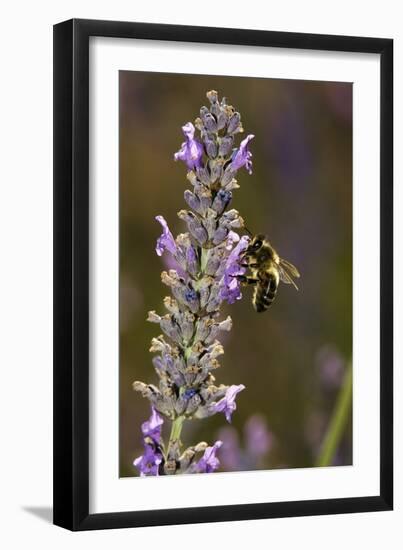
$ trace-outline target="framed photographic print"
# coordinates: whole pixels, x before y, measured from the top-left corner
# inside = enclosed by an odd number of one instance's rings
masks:
[[[81,530],[386,510],[393,506],[393,274],[392,109],[393,41],[383,39],[71,19],[54,27],[54,524],[73,530]]]

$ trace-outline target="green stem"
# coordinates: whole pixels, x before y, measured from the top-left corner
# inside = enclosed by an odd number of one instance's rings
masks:
[[[339,444],[344,432],[351,408],[352,400],[352,367],[350,363],[345,374],[342,388],[340,390],[334,411],[318,457],[316,462],[316,466],[330,466],[332,463]]]
[[[168,454],[167,452],[168,456],[169,454],[170,449],[174,442],[178,441],[180,438],[181,433],[183,424],[185,417],[183,416],[179,416],[173,421],[172,425],[171,430],[168,447]]]
[[[200,278],[202,278],[206,267],[209,256],[210,250],[203,248],[201,250],[201,258],[200,265],[201,269]]]

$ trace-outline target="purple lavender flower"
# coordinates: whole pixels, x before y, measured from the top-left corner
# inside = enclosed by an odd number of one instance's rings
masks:
[[[220,462],[216,455],[217,451],[222,445],[222,441],[216,441],[213,446],[207,447],[201,459],[196,463],[192,469],[196,473],[212,473],[220,466]]]
[[[152,414],[148,420],[142,423],[141,428],[143,436],[144,450],[145,448],[144,454],[134,460],[133,464],[139,471],[141,476],[152,475],[159,475],[159,466],[162,462],[163,456],[162,457],[161,446],[162,442],[161,435],[162,427],[164,420],[152,406]]]
[[[248,150],[249,142],[254,138],[254,134],[249,134],[241,143],[239,149],[234,151],[230,168],[231,171],[235,171],[239,169],[244,166],[250,175],[252,172],[252,153]]]
[[[239,281],[238,276],[244,275],[247,269],[241,266],[242,255],[248,246],[249,242],[249,237],[243,236],[235,247],[231,252],[226,261],[224,274],[222,282],[222,286],[220,292],[220,298],[226,301],[230,304],[234,303],[242,297],[241,288],[241,284]]]
[[[213,472],[219,466],[217,451],[221,445],[221,440],[210,446],[204,441],[182,450],[181,434],[183,422],[198,418],[206,418],[222,411],[229,422],[236,408],[235,396],[244,389],[243,385],[215,385],[213,373],[220,365],[218,359],[225,351],[218,337],[232,328],[232,318],[220,319],[220,310],[223,300],[233,303],[241,297],[239,275],[246,273],[240,262],[250,239],[246,236],[240,237],[237,231],[245,225],[237,209],[229,208],[233,198],[233,191],[239,187],[234,175],[238,167],[245,166],[250,172],[251,164],[248,143],[253,136],[248,136],[231,158],[233,144],[242,127],[240,114],[224,100],[219,101],[217,92],[211,91],[207,95],[211,108],[202,107],[194,125],[189,123],[182,127],[186,140],[173,158],[184,161],[189,170],[187,176],[192,188],[185,190],[184,197],[187,207],[178,212],[178,217],[187,225],[187,231],[174,238],[163,216],[155,217],[162,227],[162,234],[156,243],[156,252],[160,257],[166,249],[171,254],[164,256],[164,262],[174,260],[176,264],[169,263],[167,271],[161,272],[161,282],[170,288],[171,296],[165,297],[164,303],[167,313],[159,315],[156,311],[149,311],[148,321],[159,324],[163,335],[153,338],[150,352],[159,354],[152,359],[158,378],[158,385],[135,381],[132,388],[150,401],[152,408],[151,418],[142,425],[145,452],[133,462],[142,475],[173,475],[181,473]],[[163,418],[171,422],[170,438],[166,446],[161,435]],[[200,140],[195,138],[195,125],[200,134]]]
[[[226,249],[230,251],[233,249],[234,244],[239,242],[240,238],[238,234],[233,231],[230,231],[228,234],[226,242]]]
[[[233,413],[236,409],[236,402],[235,404],[236,395],[246,387],[242,384],[239,385],[233,385],[228,388],[224,397],[219,401],[212,406],[214,412],[223,412],[228,422],[231,422],[231,418]]]
[[[141,427],[144,438],[148,437],[152,439],[155,443],[160,444],[161,442],[161,436],[162,426],[164,422],[163,418],[159,414],[152,406],[152,412],[151,416],[148,421],[143,422]]]
[[[157,450],[151,445],[145,444],[145,450],[144,454],[134,460],[133,465],[139,470],[141,478],[148,475],[157,476],[159,475],[159,466],[162,462],[162,456],[161,452]]]
[[[162,235],[158,238],[156,246],[156,252],[158,256],[161,256],[166,248],[171,254],[175,254],[177,247],[174,239],[172,234],[169,229],[167,223],[163,217],[163,216],[159,215],[154,218],[162,225],[163,231]]]
[[[202,166],[203,149],[203,145],[198,141],[194,137],[195,129],[192,123],[190,122],[182,126],[182,130],[186,138],[186,141],[182,143],[181,148],[174,156],[175,161],[180,160],[186,163],[187,167],[191,170]]]

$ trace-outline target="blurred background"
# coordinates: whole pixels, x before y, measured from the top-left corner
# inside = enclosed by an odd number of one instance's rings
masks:
[[[168,222],[174,236],[186,229],[175,213],[185,207],[183,192],[188,186],[185,164],[174,162],[173,156],[183,141],[181,125],[198,117],[201,105],[207,105],[206,92],[213,88],[241,113],[245,134],[256,134],[250,148],[253,154],[253,176],[240,169],[237,179],[242,188],[234,192],[233,207],[240,212],[251,232],[265,232],[281,256],[295,264],[301,273],[298,292],[291,286],[281,284],[275,303],[265,314],[256,314],[251,304],[251,289],[244,289],[244,299],[232,306],[224,306],[223,315],[230,314],[234,322],[233,330],[222,339],[225,349],[221,368],[215,373],[218,383],[246,385],[246,389],[239,396],[231,427],[220,413],[206,420],[185,422],[181,438],[186,446],[205,439],[210,443],[221,437],[227,451],[221,450],[221,471],[252,469],[311,467],[317,460],[352,352],[352,84],[344,83],[149,73],[120,71],[120,477],[135,476],[137,472],[131,462],[142,453],[141,423],[150,415],[149,402],[131,389],[134,379],[154,384],[157,380],[148,351],[151,339],[159,334],[159,327],[146,321],[148,310],[163,312],[162,300],[169,290],[160,283],[160,272],[168,266],[155,252],[155,241],[162,231],[154,216],[161,214]],[[336,465],[352,464],[352,423],[349,411],[345,428],[332,463]]]

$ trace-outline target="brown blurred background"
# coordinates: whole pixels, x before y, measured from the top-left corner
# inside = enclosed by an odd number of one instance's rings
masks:
[[[158,213],[165,217],[174,236],[186,229],[175,213],[185,207],[183,192],[188,187],[185,164],[174,162],[173,155],[183,140],[181,125],[197,118],[201,105],[207,105],[206,92],[213,88],[241,113],[245,134],[252,133],[253,176],[241,169],[237,178],[242,188],[234,192],[233,207],[239,210],[251,232],[265,232],[281,256],[295,264],[302,273],[298,293],[291,286],[281,285],[275,303],[268,312],[259,315],[251,308],[251,290],[245,288],[244,299],[232,306],[225,306],[224,314],[230,314],[235,325],[223,342],[225,350],[221,369],[215,373],[218,383],[243,384],[247,387],[238,397],[231,430],[223,431],[235,440],[243,455],[245,468],[310,467],[315,461],[333,409],[346,364],[352,353],[352,84],[231,77],[164,74],[121,71],[120,78],[120,476],[138,475],[131,462],[142,453],[140,424],[150,416],[149,403],[130,388],[134,379],[156,383],[156,377],[148,350],[151,338],[159,334],[159,326],[146,322],[147,312],[152,309],[163,312],[162,300],[169,290],[160,283],[160,272],[167,267],[166,260],[155,255],[155,243],[161,228],[154,218]],[[186,446],[204,440],[212,443],[220,434],[227,421],[221,413],[206,420],[186,422],[181,437]],[[247,460],[247,430],[252,418],[262,420],[270,436],[270,444],[256,463]],[[351,464],[351,418],[333,464]],[[222,469],[231,469],[229,461],[224,461]]]

